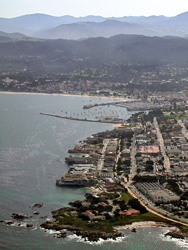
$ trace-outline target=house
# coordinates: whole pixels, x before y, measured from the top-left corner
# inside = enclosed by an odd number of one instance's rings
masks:
[[[70,211],[70,216],[77,216],[78,214],[78,212],[76,211]]]
[[[132,209],[134,208],[129,208],[128,210],[120,211],[119,210],[119,215],[126,216],[136,215],[140,214],[140,211],[138,210]]]
[[[102,221],[100,220],[105,220],[106,218],[106,216],[102,215],[99,215],[95,216],[94,220],[100,221],[98,220]]]
[[[91,220],[95,218],[95,216],[91,211],[88,210],[82,214],[87,217]]]
[[[91,204],[90,202],[85,202],[85,201],[81,203],[83,207],[89,208]]]
[[[130,208],[127,210],[130,214],[131,212],[131,216],[132,215],[140,214],[140,211],[138,210],[132,209],[134,208]]]
[[[97,205],[101,205],[103,207],[109,206],[105,203],[103,202],[101,202]]]
[[[80,145],[76,145],[74,148],[74,150],[78,150],[78,151],[82,150],[82,146]]]
[[[139,153],[146,154],[158,154],[159,152],[159,147],[154,145],[150,145],[148,146],[140,146],[139,149]]]

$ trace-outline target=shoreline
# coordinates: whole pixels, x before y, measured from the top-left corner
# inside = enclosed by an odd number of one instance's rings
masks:
[[[75,97],[73,96],[78,97],[92,97],[99,98],[110,99],[128,101],[136,101],[139,99],[131,99],[124,97],[118,97],[108,96],[110,97],[105,96],[89,95],[85,94],[81,95],[83,94],[73,94],[57,93],[51,93],[35,92],[22,92],[6,91],[0,91],[0,94],[21,94],[38,95],[47,95],[51,96],[49,95],[56,96],[70,96]]]
[[[170,231],[179,230],[178,227],[174,226],[171,226],[170,224],[162,222],[148,221],[143,221],[139,222],[133,222],[133,223],[122,226],[118,226],[113,228],[119,231],[120,230],[125,230],[129,229],[131,230],[135,228],[138,229],[136,228],[153,227],[166,228],[172,230]]]
[[[162,222],[148,221],[134,222],[130,224],[125,224],[127,225],[113,227],[113,232],[109,233],[100,231],[90,231],[81,229],[81,228],[70,225],[59,225],[54,222],[50,221],[48,221],[40,225],[40,228],[46,230],[51,230],[55,232],[53,233],[59,235],[59,238],[64,238],[68,236],[66,235],[62,234],[63,230],[66,230],[73,233],[73,235],[80,237],[85,241],[92,243],[97,242],[101,240],[107,241],[108,240],[112,240],[116,241],[119,238],[126,237],[126,233],[121,231],[128,230],[132,231],[130,232],[137,233],[138,228],[162,228],[167,230],[167,231],[163,233],[164,237],[168,236],[172,238],[181,239],[186,239],[188,238],[186,233],[182,232],[178,227],[170,225],[167,223]]]

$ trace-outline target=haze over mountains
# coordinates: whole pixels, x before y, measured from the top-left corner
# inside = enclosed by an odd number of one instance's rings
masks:
[[[123,34],[133,34],[151,36],[175,36],[188,37],[188,12],[185,12],[174,17],[156,16],[151,16],[147,17],[143,16],[134,17],[134,16],[116,18],[112,17],[107,18],[99,16],[94,16],[80,17],[78,18],[70,16],[55,17],[53,16],[42,14],[36,14],[26,15],[18,17],[12,18],[0,18],[0,31],[11,33],[17,32],[22,33],[29,36],[40,38],[49,39],[83,39],[91,37],[109,37],[114,35]]]

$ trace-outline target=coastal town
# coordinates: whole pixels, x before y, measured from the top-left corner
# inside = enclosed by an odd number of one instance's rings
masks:
[[[188,177],[187,173],[188,167],[188,120],[187,101],[179,101],[173,102],[169,109],[163,110],[155,110],[148,112],[139,112],[134,114],[125,122],[116,126],[112,131],[106,131],[93,135],[74,147],[67,152],[71,155],[64,159],[69,166],[69,172],[55,183],[59,186],[80,187],[89,187],[91,191],[86,194],[86,199],[82,201],[79,200],[71,203],[70,207],[62,208],[53,212],[55,222],[46,222],[41,226],[47,229],[58,229],[67,228],[71,231],[76,231],[78,235],[84,235],[91,240],[95,240],[100,237],[107,238],[112,237],[113,232],[115,238],[121,236],[118,232],[114,231],[114,227],[129,224],[136,221],[149,221],[164,222],[170,224],[175,224],[181,228],[181,233],[173,232],[170,236],[186,237],[188,225]],[[101,232],[103,236],[100,233],[97,237],[95,232]],[[104,231],[109,234],[104,236]],[[82,231],[77,232],[78,228]]]
[[[45,222],[40,227],[47,229],[53,229],[62,231],[59,237],[65,237],[64,229],[95,242],[100,239],[117,238],[122,234],[114,228],[141,221],[148,222],[165,223],[165,225],[176,225],[179,231],[171,232],[169,236],[187,237],[188,229],[188,177],[187,173],[188,167],[188,121],[187,80],[186,76],[187,68],[174,68],[170,66],[160,71],[153,69],[139,72],[139,70],[131,71],[131,78],[127,83],[123,83],[121,78],[117,83],[110,79],[111,82],[107,81],[106,76],[99,77],[99,71],[94,78],[89,78],[84,73],[80,74],[60,75],[45,77],[30,78],[23,82],[25,73],[7,74],[1,74],[0,86],[2,91],[48,93],[82,95],[105,97],[113,97],[112,101],[96,103],[91,102],[83,105],[82,112],[72,112],[62,109],[60,114],[52,113],[40,113],[40,115],[63,119],[72,120],[76,122],[105,123],[114,125],[114,130],[101,132],[93,135],[68,150],[69,155],[64,159],[69,169],[67,173],[56,180],[56,186],[74,188],[88,187],[85,200],[72,202],[69,207],[62,208],[52,213],[54,220]],[[124,117],[125,111],[131,112],[132,116],[128,119]],[[138,89],[138,79],[142,89]],[[24,84],[20,85],[19,80]]]
[[[150,1],[149,5],[146,1],[63,1],[35,1],[9,0],[2,3],[0,22],[0,115],[1,119],[0,128],[1,133],[0,152],[0,249],[21,250],[115,250],[176,250],[188,248],[188,25],[188,1]]]
[[[28,68],[24,68],[21,70],[12,70],[12,71],[0,69],[0,91],[6,91],[36,93],[83,95],[97,96],[114,97],[129,98],[147,100],[156,99],[161,100],[162,99],[168,101],[172,96],[177,97],[187,96],[187,84],[188,80],[187,75],[188,71],[187,67],[173,64],[163,65],[147,65],[137,63],[133,64],[125,64],[124,66],[116,64],[112,65],[103,65],[92,67],[88,67],[72,69],[68,72],[64,72],[58,73],[49,72],[49,70],[36,72]],[[30,60],[28,57],[26,60]]]
[[[81,141],[68,150],[68,155],[64,159],[69,171],[58,178],[54,184],[59,188],[86,188],[85,199],[72,201],[66,206],[52,212],[52,219],[41,217],[43,221],[40,227],[46,230],[55,230],[58,237],[66,237],[68,231],[90,241],[97,241],[101,238],[105,240],[110,238],[115,239],[124,235],[118,228],[125,227],[130,228],[133,233],[137,232],[136,226],[129,226],[135,223],[155,223],[155,226],[175,228],[166,235],[183,239],[187,238],[188,232],[188,117],[188,102],[185,91],[180,97],[180,93],[172,94],[168,96],[154,95],[146,100],[135,99],[106,101],[102,103],[88,104],[83,103],[82,116],[74,113],[74,117],[64,110],[63,115],[43,113],[39,114],[49,116],[53,119],[58,118],[72,120],[79,123],[86,122],[108,123],[113,124],[114,129],[95,134]],[[27,228],[34,226],[29,221],[29,217],[21,213],[13,213],[12,218],[19,221],[28,220]],[[124,113],[121,109],[121,118],[117,111],[113,111],[114,107],[133,112],[129,119],[123,119]],[[6,225],[12,225],[14,221],[8,221]],[[107,114],[107,109],[111,110],[111,116]],[[93,116],[95,108],[96,112],[97,116]],[[84,117],[87,113],[89,118]]]

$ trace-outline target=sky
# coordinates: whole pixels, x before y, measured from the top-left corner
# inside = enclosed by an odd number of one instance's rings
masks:
[[[47,14],[55,16],[71,15],[77,17],[81,16],[94,15],[98,15],[106,17],[139,16],[161,15],[170,16],[174,16],[184,12],[188,11],[188,0],[180,0],[176,1],[170,0],[0,0],[0,17],[4,17],[9,18],[24,15],[26,14],[41,13]]]

